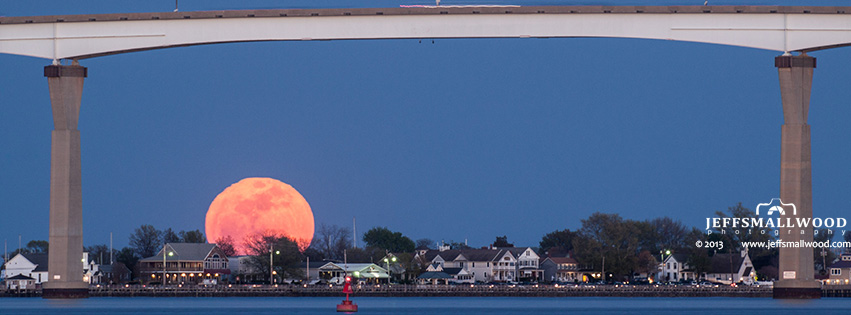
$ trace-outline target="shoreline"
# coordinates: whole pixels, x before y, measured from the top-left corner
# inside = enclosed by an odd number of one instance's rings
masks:
[[[625,285],[618,286],[610,285],[555,286],[547,285],[514,286],[500,285],[496,286],[482,285],[419,286],[415,285],[362,285],[355,288],[354,297],[751,297],[755,298],[772,297],[772,287],[684,286]],[[89,297],[277,297],[345,297],[340,286],[301,286],[283,285],[279,286],[257,285],[220,285],[207,287],[182,287],[174,286],[92,287],[89,291]],[[0,292],[0,297],[41,297],[41,290],[28,290],[17,292]],[[844,288],[845,294],[831,294],[831,296],[851,296],[851,288]],[[830,291],[824,290],[823,296]]]

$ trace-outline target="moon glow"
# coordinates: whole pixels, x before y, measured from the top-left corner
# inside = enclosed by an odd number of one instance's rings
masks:
[[[280,181],[270,178],[246,178],[224,189],[212,202],[206,215],[205,229],[209,243],[214,243],[221,237],[231,236],[234,241],[234,247],[239,255],[249,254],[244,245],[246,237],[259,233],[270,232],[288,237],[297,242],[301,251],[305,250],[311,243],[314,231],[314,220],[312,210],[303,196],[291,186]]]

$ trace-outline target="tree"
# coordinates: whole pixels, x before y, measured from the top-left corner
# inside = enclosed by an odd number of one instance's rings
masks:
[[[551,255],[556,255],[564,257],[571,251],[573,250],[573,241],[578,234],[567,229],[564,230],[557,230],[549,233],[543,236],[539,244],[541,253],[547,253]]]
[[[374,227],[365,233],[363,239],[367,246],[368,247],[375,247],[389,251],[398,253],[405,252],[411,252],[415,249],[415,244],[410,238],[403,236],[401,232],[393,232],[385,227]]]
[[[657,254],[665,250],[680,251],[690,248],[693,244],[688,244],[684,241],[690,230],[679,220],[674,220],[669,217],[662,217],[640,222],[638,225],[640,232],[640,240],[642,249],[647,250],[654,254]]]
[[[219,237],[216,241],[216,245],[229,257],[237,255],[236,250],[234,246],[234,242],[233,238],[229,235],[223,237]]]
[[[423,248],[430,249],[435,249],[433,245],[436,243],[431,239],[426,238],[422,238],[417,240],[416,239],[415,245],[416,245],[415,249]]]
[[[135,232],[130,235],[129,242],[130,247],[134,250],[136,256],[143,258],[154,256],[162,246],[163,233],[155,228],[151,225],[143,225],[133,231]],[[134,266],[129,264],[124,264],[128,266]]]
[[[48,253],[49,249],[49,245],[48,241],[42,240],[32,240],[27,243],[26,247],[26,251],[32,253]]]
[[[109,261],[110,257],[109,247],[104,244],[99,245],[95,245],[87,247],[84,247],[84,251],[89,253],[89,259],[94,261],[98,264],[107,264],[112,263]],[[113,249],[113,256],[118,252]]]
[[[377,247],[368,247],[364,248],[353,248],[347,249],[347,261],[350,263],[372,263],[379,262],[386,254],[385,250]]]
[[[316,237],[311,245],[327,259],[343,261],[343,251],[351,245],[351,230],[347,228],[342,228],[336,225],[332,225],[320,224],[317,230]]]
[[[637,272],[651,274],[655,273],[658,269],[659,262],[656,260],[656,256],[648,250],[644,250],[639,253],[637,258],[637,262],[636,269]]]
[[[298,243],[290,238],[267,231],[267,232],[247,236],[244,244],[251,258],[247,263],[255,270],[262,270],[264,274],[270,270],[270,250],[274,250],[273,255],[274,264],[273,269],[277,274],[276,279],[293,278],[303,278],[303,271],[298,266],[299,262],[304,261],[304,256],[299,250]],[[268,278],[268,274],[264,275]]]
[[[179,231],[179,235],[181,242],[186,243],[206,243],[206,239],[204,235],[201,231],[197,229],[193,231]]]
[[[617,279],[630,275],[635,270],[639,245],[637,221],[626,221],[616,214],[605,214],[597,212],[582,221],[582,227],[579,231],[579,236],[574,241],[574,250],[580,261],[593,264],[595,269],[602,269],[604,263],[606,274],[611,274]],[[611,279],[605,275],[606,280]]]
[[[495,241],[492,245],[494,246],[492,247],[514,247],[514,244],[508,243],[507,238],[507,236],[503,235],[505,236],[497,236]]]
[[[687,264],[692,267],[697,275],[700,275],[708,271],[711,266],[711,258],[707,249],[695,246],[684,249],[674,250],[677,251],[684,251],[688,253]],[[709,241],[713,241],[712,239],[700,230],[692,228],[691,232],[688,233],[686,237],[686,243],[691,244],[696,244],[698,240],[705,244]]]
[[[165,243],[177,243],[181,242],[181,238],[170,228],[168,228],[162,232],[162,242]]]

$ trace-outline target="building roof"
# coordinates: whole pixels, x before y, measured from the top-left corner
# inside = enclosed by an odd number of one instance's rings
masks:
[[[544,261],[549,260],[557,264],[577,264],[576,260],[570,257],[549,257],[545,259],[544,260]]]
[[[5,279],[8,280],[33,280],[35,279],[30,277],[22,274],[18,274],[18,275]]]
[[[506,250],[494,249],[468,249],[466,250],[462,250],[461,254],[465,257],[467,261],[496,261],[503,256]]]
[[[320,261],[316,262],[312,261],[311,263],[310,261],[309,268],[312,269],[316,269],[325,265],[328,262]],[[299,264],[299,268],[304,269],[308,267],[306,262],[300,262]]]
[[[443,272],[449,275],[456,275],[460,273],[463,269],[461,268],[445,268],[444,267]]]
[[[33,272],[48,272],[48,253],[22,253],[21,255],[36,266]]]
[[[682,263],[686,263],[688,259],[688,254],[682,253],[675,253],[673,254],[672,254],[667,258],[665,260],[666,263],[669,259],[673,259],[677,262]]]
[[[448,274],[444,272],[425,272],[418,277],[418,279],[450,279],[453,277]]]
[[[347,273],[352,273],[357,272],[361,274],[365,277],[374,277],[367,274],[377,274],[377,277],[387,277],[387,271],[382,267],[376,264],[372,263],[351,263],[345,264],[329,262],[321,266],[320,269],[325,270],[341,270]]]
[[[710,268],[708,273],[722,274],[726,273],[727,274],[731,273],[731,255],[732,257],[732,273],[738,273],[744,260],[740,253],[727,254],[716,254],[712,257],[711,262]]]
[[[509,251],[515,258],[519,258],[527,249],[531,249],[537,256],[538,254],[535,250],[530,247],[501,247],[497,249],[501,249]]]
[[[851,268],[851,261],[843,261],[841,260],[829,266],[831,267],[828,268]]]
[[[113,267],[114,266],[105,264],[103,265],[98,265],[99,272],[100,271],[101,271],[105,273],[110,273],[113,271]]]
[[[169,243],[165,245],[169,250],[174,252],[174,256],[166,256],[167,261],[204,261],[210,253],[216,246],[216,244],[200,243]],[[141,261],[162,261],[163,255],[163,250],[161,249],[156,255],[139,260]]]

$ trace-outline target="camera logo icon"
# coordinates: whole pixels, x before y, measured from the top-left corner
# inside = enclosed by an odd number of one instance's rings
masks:
[[[782,203],[781,198],[774,198],[768,203],[759,203],[756,209],[756,215],[760,215],[760,209],[767,209],[766,215],[771,215],[778,211],[780,215],[787,215],[785,210],[792,209],[792,215],[797,215],[796,206],[792,203]]]

